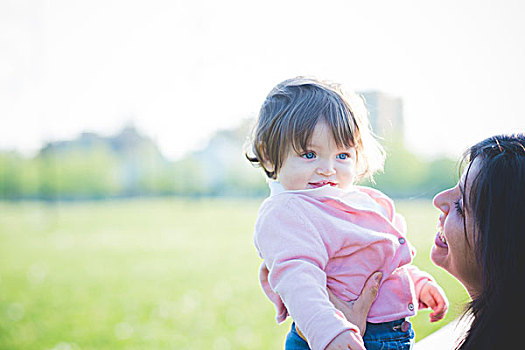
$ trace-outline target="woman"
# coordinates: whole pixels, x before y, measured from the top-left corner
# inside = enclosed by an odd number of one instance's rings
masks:
[[[459,182],[455,187],[439,193],[434,199],[434,205],[442,212],[439,218],[439,228],[431,254],[432,261],[458,279],[466,288],[472,300],[465,313],[472,321],[468,330],[458,342],[457,349],[495,349],[522,348],[520,332],[523,327],[519,321],[525,314],[525,304],[521,298],[525,290],[525,134],[493,136],[471,147],[464,158],[468,163]],[[353,319],[360,318],[364,320],[368,305],[365,301],[369,301],[374,295],[373,284],[369,283],[364,289],[359,308],[334,300],[335,305]]]

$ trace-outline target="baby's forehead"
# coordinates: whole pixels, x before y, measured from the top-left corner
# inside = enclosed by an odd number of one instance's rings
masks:
[[[342,152],[352,152],[350,153],[356,152],[355,146],[351,145],[337,144],[334,139],[329,142],[316,142],[314,141],[306,142],[304,146],[300,144],[290,145],[290,151],[294,151],[299,154],[307,151],[326,152],[335,152],[333,153]]]
[[[356,148],[352,145],[346,146],[343,144],[338,145],[335,141],[336,140],[332,140],[332,142],[318,143],[320,142],[309,142],[305,145],[309,148],[321,149],[326,148],[326,149],[330,148],[340,150],[345,150],[354,149]]]

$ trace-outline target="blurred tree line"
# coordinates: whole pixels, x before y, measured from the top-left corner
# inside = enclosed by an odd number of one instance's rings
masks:
[[[26,199],[65,200],[99,199],[142,196],[166,196],[170,195],[198,197],[203,196],[265,196],[268,191],[262,170],[253,168],[244,157],[243,147],[251,127],[251,120],[246,120],[237,128],[219,131],[214,134],[205,148],[189,153],[181,159],[173,161],[168,160],[162,155],[154,141],[138,132],[133,126],[127,126],[119,133],[113,136],[105,137],[92,133],[83,133],[73,140],[47,143],[34,157],[24,156],[15,151],[0,151],[0,199],[15,200]],[[446,158],[422,159],[405,148],[400,138],[391,137],[391,141],[383,142],[388,154],[384,173],[375,175],[375,187],[394,197],[430,197],[440,190],[453,185],[457,178],[456,161]]]
[[[426,158],[417,155],[406,148],[402,137],[397,137],[393,134],[382,142],[387,154],[384,166],[384,171],[373,176],[375,183],[368,181],[364,182],[363,185],[371,186],[381,190],[390,196],[398,198],[431,198],[437,193],[443,190],[454,186],[458,179],[458,161],[444,156],[439,156],[430,158]]]

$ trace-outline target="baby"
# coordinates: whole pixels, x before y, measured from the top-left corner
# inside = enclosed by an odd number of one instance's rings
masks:
[[[271,91],[262,105],[254,131],[249,159],[254,164],[261,166],[269,180],[271,195],[261,205],[255,227],[254,241],[259,254],[264,261],[260,271],[260,281],[267,296],[276,305],[278,322],[283,322],[289,314],[294,321],[286,341],[286,349],[369,349],[409,349],[413,343],[414,333],[408,318],[416,314],[418,307],[432,307],[431,321],[436,321],[444,317],[448,306],[446,296],[430,275],[411,265],[415,252],[406,239],[406,225],[403,217],[396,213],[391,199],[375,189],[355,185],[356,181],[371,175],[382,166],[384,158],[382,148],[372,136],[362,100],[357,96],[344,93],[340,87],[334,84],[309,78],[298,77],[281,82]],[[329,299],[327,287],[340,299],[348,301],[355,300],[359,295],[367,278],[377,271],[382,272],[383,276],[377,297],[369,312],[366,334],[362,337],[357,326],[348,321]]]

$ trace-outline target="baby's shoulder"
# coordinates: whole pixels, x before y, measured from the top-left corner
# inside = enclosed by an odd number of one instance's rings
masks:
[[[365,194],[379,205],[388,212],[388,217],[393,218],[396,211],[394,201],[388,196],[382,192],[376,189],[370,187],[362,186],[356,186],[357,190]]]
[[[365,186],[355,186],[355,188],[359,191],[368,195],[372,198],[378,200],[387,200],[392,201],[392,199],[382,192],[380,190]]]
[[[271,212],[274,213],[294,213],[297,215],[303,212],[307,212],[315,209],[315,199],[307,195],[300,194],[291,192],[285,192],[275,195],[271,196],[265,199],[260,207],[259,214]]]

